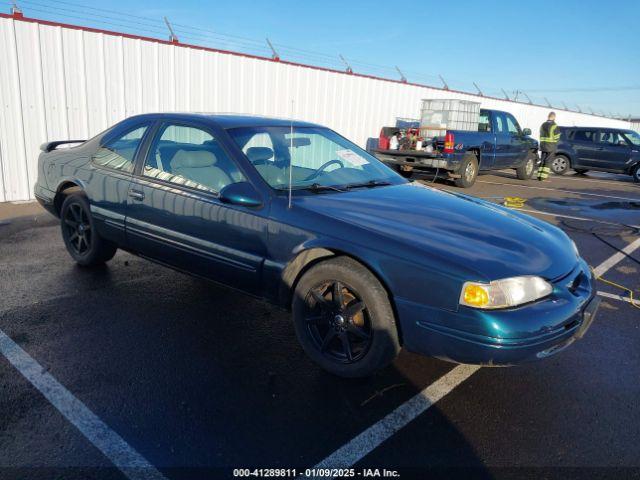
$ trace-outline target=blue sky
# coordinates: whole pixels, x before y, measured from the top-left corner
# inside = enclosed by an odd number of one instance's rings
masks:
[[[502,87],[512,98],[516,90],[522,90],[537,102],[546,97],[559,107],[563,101],[572,109],[578,104],[584,109],[640,116],[640,2],[636,0],[602,2],[587,0],[538,0],[534,2],[498,1],[419,2],[310,0],[257,1],[253,0],[200,2],[195,0],[103,0],[91,3],[84,0],[27,0],[18,2],[27,16],[81,24],[157,37],[167,36],[161,17],[166,16],[175,26],[180,41],[268,55],[264,38],[269,36],[283,58],[342,69],[339,52],[352,64],[354,71],[396,78],[395,65],[399,66],[410,81],[440,86],[437,75],[441,74],[452,88],[473,91],[474,81],[488,94],[499,95]]]

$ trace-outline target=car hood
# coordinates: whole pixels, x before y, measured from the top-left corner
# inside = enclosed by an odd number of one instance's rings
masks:
[[[571,271],[577,260],[571,241],[564,232],[550,224],[521,213],[469,196],[442,191],[416,183],[357,190],[344,193],[317,194],[296,198],[296,204],[316,214],[340,221],[363,232],[365,236],[358,235],[351,239],[371,247],[383,247],[385,252],[403,256],[415,255],[418,262],[428,265],[429,258],[438,257],[439,261],[474,271],[481,279],[492,280],[520,275],[537,275],[553,280]]]

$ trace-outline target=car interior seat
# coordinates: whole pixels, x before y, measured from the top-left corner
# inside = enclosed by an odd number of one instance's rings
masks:
[[[286,172],[286,168],[281,168],[275,164],[274,151],[268,147],[249,147],[245,154],[259,174],[271,185],[280,185],[288,183],[288,176]]]
[[[211,151],[205,150],[188,150],[180,149],[175,154],[170,162],[172,173],[203,186],[215,192],[219,192],[223,187],[233,182],[232,178],[221,168],[217,165],[218,159]]]

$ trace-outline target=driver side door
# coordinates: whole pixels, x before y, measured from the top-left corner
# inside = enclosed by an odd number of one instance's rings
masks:
[[[143,255],[186,271],[253,293],[259,293],[261,271],[265,257],[267,228],[266,216],[268,209],[265,205],[259,208],[228,204],[221,201],[219,195],[221,189],[233,183],[248,181],[232,157],[218,140],[216,132],[204,125],[181,121],[163,121],[157,126],[154,137],[148,144],[146,155],[136,167],[129,191],[126,224],[127,240],[132,249]]]
[[[593,165],[596,168],[614,172],[624,173],[627,167],[627,163],[631,156],[631,147],[624,137],[614,130],[600,130],[596,136],[596,146]]]
[[[526,159],[529,149],[529,143],[515,117],[509,113],[505,113],[505,118],[510,141],[510,162],[512,163],[505,165],[513,167],[520,166]]]

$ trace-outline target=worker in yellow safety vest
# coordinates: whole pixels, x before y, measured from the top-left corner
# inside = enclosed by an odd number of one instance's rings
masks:
[[[546,180],[551,172],[550,166],[553,160],[554,156],[560,136],[560,132],[555,122],[555,112],[550,112],[548,116],[548,120],[541,125],[540,130],[540,138],[541,164],[538,170],[538,180],[542,181]]]

